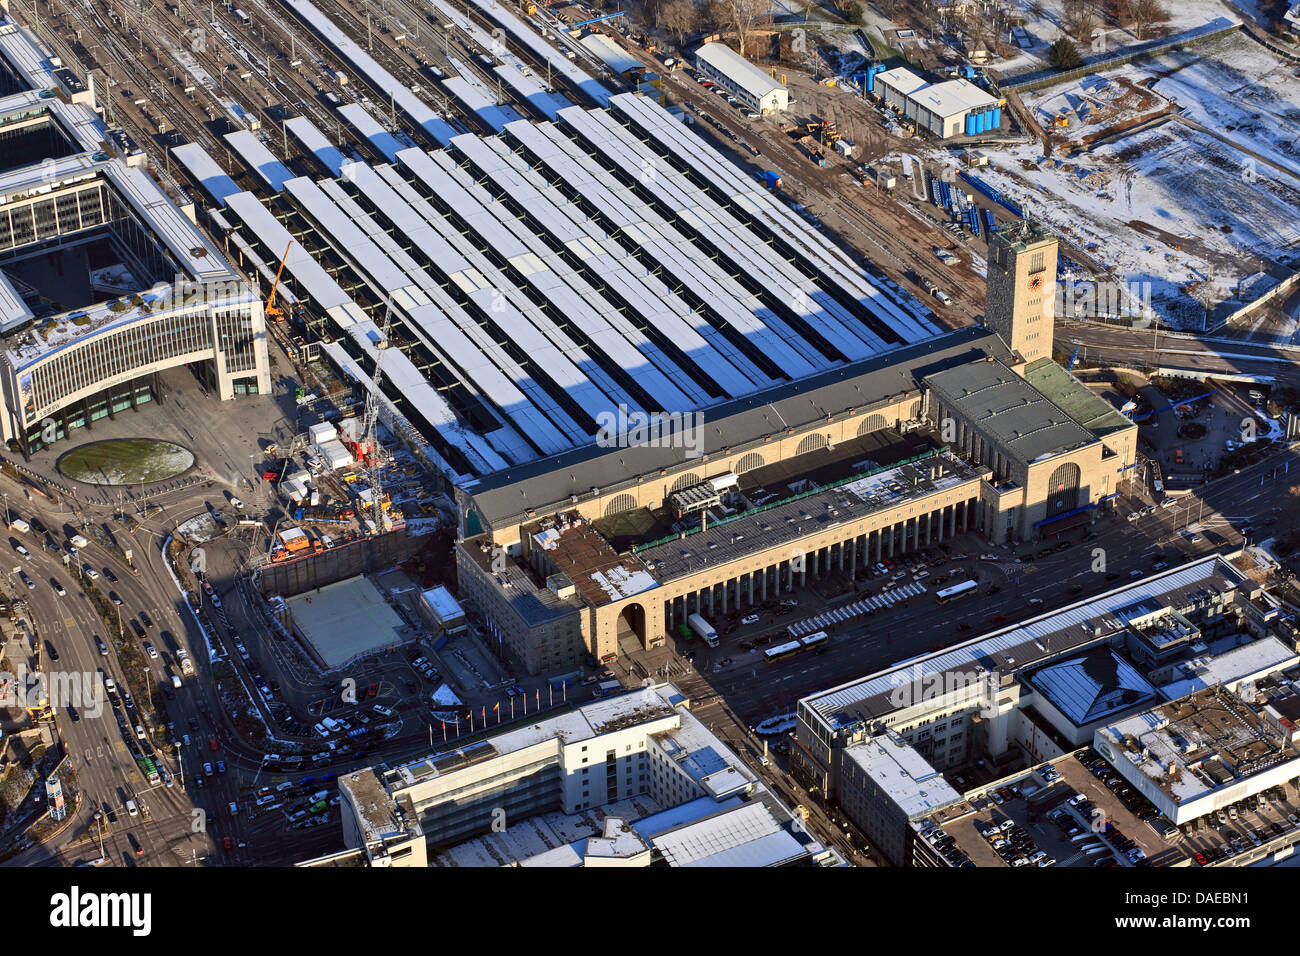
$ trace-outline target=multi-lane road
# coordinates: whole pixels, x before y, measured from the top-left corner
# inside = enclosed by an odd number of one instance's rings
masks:
[[[812,612],[817,606],[801,593],[800,613],[781,618],[766,614],[760,623],[722,638],[719,649],[698,651],[695,667],[674,678],[692,698],[705,699],[721,694],[725,702],[699,708],[707,720],[732,712],[746,728],[776,714],[792,712],[798,698],[1000,626],[1128,583],[1130,570],[1148,572],[1158,556],[1172,563],[1212,551],[1238,547],[1244,539],[1236,528],[1249,517],[1259,536],[1294,521],[1299,510],[1291,493],[1300,476],[1295,452],[1289,452],[1216,481],[1178,500],[1176,507],[1161,508],[1130,523],[1125,516],[1144,502],[1125,501],[1114,516],[1100,516],[1085,541],[1079,529],[1063,536],[1072,546],[1025,564],[1015,564],[1016,554],[1033,555],[1039,549],[1026,546],[1017,552],[995,548],[999,561],[981,561],[978,555],[989,547],[972,536],[951,539],[952,553],[968,553],[967,560],[947,561],[932,569],[927,583],[960,565],[980,583],[979,595],[941,606],[927,593],[835,630],[825,653],[766,664],[759,649],[744,652],[737,645],[749,635],[769,632]],[[878,577],[858,584],[876,594],[895,583]],[[1195,543],[1183,530],[1200,531]]]

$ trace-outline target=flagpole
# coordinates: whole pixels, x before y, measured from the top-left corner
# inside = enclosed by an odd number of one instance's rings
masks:
[[[562,702],[567,702],[567,681],[562,681]]]
[[[446,742],[447,738],[445,723],[445,720],[441,721],[443,734],[444,734],[444,742]]]
[[[511,697],[510,703],[511,705],[511,709],[512,721],[514,718],[514,697]]]
[[[548,706],[553,706],[553,685],[548,684],[548,693],[549,697]]]

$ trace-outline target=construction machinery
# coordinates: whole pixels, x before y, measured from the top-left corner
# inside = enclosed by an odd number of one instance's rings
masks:
[[[280,261],[271,290],[264,308],[264,315],[267,320],[277,322],[283,321],[285,317],[283,311],[274,304],[278,286],[288,254],[293,243],[288,243]]]
[[[826,121],[813,121],[806,124],[807,134],[814,137],[821,145],[832,146],[842,138],[834,122]]]
[[[390,344],[391,300],[386,305],[380,340],[375,343],[376,357],[371,387],[368,391],[362,421],[360,443],[365,451],[366,478],[373,496],[371,504],[375,534],[383,533],[390,525],[383,507],[382,470],[376,435],[376,428],[378,416],[378,396],[381,388],[383,358]]]

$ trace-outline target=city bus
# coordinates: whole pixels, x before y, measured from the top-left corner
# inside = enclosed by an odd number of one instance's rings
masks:
[[[975,592],[978,587],[976,580],[968,580],[954,586],[937,591],[935,595],[936,600],[939,604],[943,604],[952,599]]]
[[[827,632],[823,631],[819,631],[800,639],[801,647],[806,650],[811,650],[818,654],[824,653],[828,646],[829,640],[829,636]]]
[[[764,659],[769,663],[798,654],[805,646],[798,641],[792,641],[764,651]]]

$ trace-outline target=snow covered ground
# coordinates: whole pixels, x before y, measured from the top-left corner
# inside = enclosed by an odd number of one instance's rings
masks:
[[[1190,293],[1210,282],[1216,289],[1215,301],[1225,300],[1240,281],[1273,261],[1286,261],[1300,253],[1300,86],[1295,69],[1246,36],[1233,34],[1028,94],[1025,104],[1044,120],[1064,112],[1071,122],[1067,130],[1054,129],[1075,144],[1103,133],[1115,125],[1153,116],[1171,105],[1221,138],[1174,120],[1106,142],[1074,157],[1044,159],[1036,143],[989,151],[991,166],[979,175],[1024,205],[1130,285],[1149,282],[1155,312],[1175,325],[1193,320]],[[1247,150],[1284,168],[1253,158]]]
[[[1300,240],[1300,179],[1271,170],[1270,177],[1242,177],[1239,154],[1210,135],[1171,122],[1112,143],[1076,160],[1044,159],[1037,144],[990,152],[991,166],[981,176],[1050,224],[1059,233],[1090,254],[1128,285],[1149,283],[1153,308],[1162,318],[1176,324],[1187,302],[1184,286],[1212,281],[1225,292],[1256,270],[1244,259],[1252,254],[1275,260]]]
[[[1146,72],[1159,76],[1153,89],[1184,108],[1187,116],[1226,134],[1300,175],[1300,83],[1294,63],[1283,60],[1247,36],[1237,32],[1184,49],[1134,62]]]
[[[1007,75],[1040,69],[1046,66],[1048,47],[1065,33],[1061,27],[1063,0],[1042,0],[1042,15],[1035,15],[1030,8],[1030,0],[1017,0],[1012,4],[1013,14],[1025,20],[1024,33],[1019,33],[1021,52],[1015,57],[989,63],[992,67]],[[1218,18],[1238,23],[1242,16],[1220,0],[1178,0],[1165,4],[1170,17],[1165,26],[1170,34],[1203,26]],[[1130,30],[1112,28],[1105,31],[1099,42],[1105,51],[1114,51],[1153,39],[1149,35],[1141,40]]]

